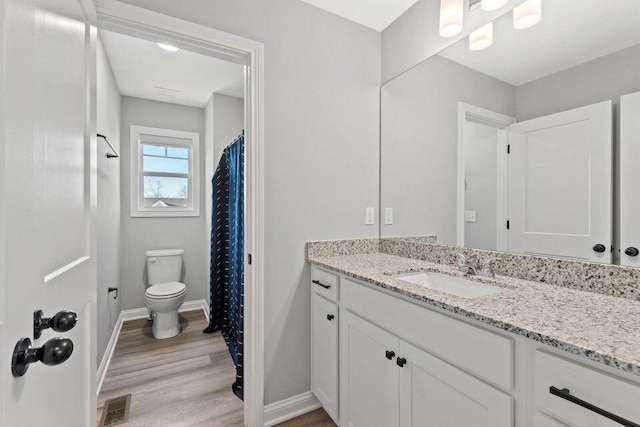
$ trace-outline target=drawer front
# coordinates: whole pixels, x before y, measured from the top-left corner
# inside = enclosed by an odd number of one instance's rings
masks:
[[[337,274],[328,272],[313,265],[311,274],[312,280],[311,286],[313,292],[333,301],[337,301],[339,293],[339,277]]]
[[[536,350],[534,358],[535,362],[534,373],[535,401],[539,408],[560,419],[572,424],[580,426],[620,426],[621,424],[613,421],[604,416],[561,397],[554,395],[549,391],[552,386],[560,390],[567,389],[572,396],[634,423],[640,424],[640,386],[631,383],[623,379],[615,377],[541,350]]]
[[[465,323],[415,304],[403,300],[344,278],[341,284],[341,306],[346,308],[382,326],[386,329],[432,353],[479,376],[504,389],[509,390],[513,389],[514,361],[513,352],[514,344],[510,338],[501,336]]]
[[[567,427],[566,425],[554,420],[546,415],[536,412],[533,418],[533,427]]]

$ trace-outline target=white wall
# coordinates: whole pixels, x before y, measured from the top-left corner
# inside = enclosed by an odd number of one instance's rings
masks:
[[[266,404],[310,390],[310,272],[303,251],[307,240],[353,237],[374,237],[378,235],[378,226],[364,226],[365,206],[378,207],[379,88],[380,82],[380,33],[336,16],[298,0],[126,0],[130,3],[265,43],[266,228],[265,339]]]
[[[497,250],[497,202],[498,138],[497,129],[488,125],[466,121],[465,126],[464,154],[465,164],[465,211],[477,211],[477,221],[472,223],[465,222],[464,239],[464,247],[492,250]]]
[[[459,40],[463,38],[476,29],[507,12],[525,0],[512,0],[499,10],[491,12],[487,12],[480,10],[465,13],[463,31],[457,36],[450,38],[444,38],[439,35],[439,23],[440,1],[436,0],[418,0],[415,4],[382,32],[382,81],[387,82]]]
[[[213,142],[214,146],[213,159],[213,167],[216,168],[223,151],[237,136],[241,134],[244,127],[244,99],[218,94],[213,94],[212,98],[213,106]]]
[[[439,243],[456,244],[458,102],[463,102],[511,116],[515,114],[515,89],[510,85],[439,56],[434,56],[382,87],[381,161],[381,208],[394,208],[394,225],[382,225],[382,236],[437,235]]]
[[[208,257],[206,246],[206,223],[204,213],[197,217],[143,218],[130,218],[130,125],[136,125],[194,132],[199,133],[202,146],[204,138],[204,109],[123,96],[122,100],[121,122],[122,126],[121,137],[122,148],[121,153],[122,232],[121,283],[123,310],[145,307],[144,295],[146,282],[145,267],[145,251],[149,249],[176,248],[184,248],[185,282],[187,289],[187,301],[208,298],[208,280],[206,276]],[[200,172],[204,170],[204,156],[200,158]],[[204,196],[204,188],[202,184],[199,198]]]
[[[118,298],[114,300],[115,292],[110,295],[107,292],[108,287],[120,287],[120,234],[121,228],[120,203],[120,176],[122,159],[115,158],[107,159],[106,154],[110,149],[104,140],[98,138],[97,143],[98,168],[97,197],[98,208],[97,218],[97,356],[99,366],[120,310],[122,294],[118,292]],[[100,38],[98,38],[97,49],[97,132],[107,136],[116,149],[120,149],[121,120],[121,96],[107,56]]]

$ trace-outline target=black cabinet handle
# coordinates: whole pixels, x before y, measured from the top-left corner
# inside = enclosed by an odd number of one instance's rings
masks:
[[[640,251],[635,247],[627,247],[624,252],[627,256],[634,257],[638,256],[640,253]]]
[[[323,284],[318,280],[312,280],[312,283],[316,284],[326,289],[328,289],[332,286]]]
[[[50,318],[45,318],[42,310],[35,310],[33,317],[33,326],[34,338],[36,339],[40,338],[43,330],[50,328],[57,332],[66,332],[74,328],[78,320],[77,314],[71,311],[60,311]]]
[[[603,253],[606,251],[606,247],[602,244],[595,244],[592,249],[596,252],[599,253]]]
[[[404,367],[404,366],[407,362],[408,361],[404,358],[398,357],[396,360],[397,365],[400,367]]]
[[[627,427],[640,427],[640,425],[625,419],[585,401],[570,394],[570,390],[565,388],[561,389],[551,386],[549,390],[551,394],[559,397],[596,413]]]
[[[12,373],[14,377],[21,377],[27,372],[29,365],[39,361],[48,366],[54,366],[63,363],[71,356],[74,347],[72,341],[67,338],[53,338],[47,341],[42,347],[36,348],[31,348],[31,340],[28,338],[22,338],[16,345],[12,357]]]
[[[336,317],[333,314],[329,314],[326,316],[327,320],[331,321]]]
[[[394,356],[395,358],[395,353],[396,352],[387,350],[385,353],[385,357],[390,360],[392,360]]]

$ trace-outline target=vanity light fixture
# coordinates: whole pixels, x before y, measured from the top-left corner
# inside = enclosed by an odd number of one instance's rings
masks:
[[[493,22],[489,22],[489,23],[480,28],[469,35],[469,49],[476,51],[482,50],[487,48],[492,45],[493,39]]]
[[[440,17],[439,34],[443,37],[452,37],[458,34],[462,31],[463,24],[464,8],[465,0],[441,0],[440,5]]]
[[[513,14],[514,29],[524,29],[529,28],[537,24],[541,19],[541,0],[528,0],[513,9]]]
[[[493,11],[499,9],[505,5],[510,0],[482,0],[481,4],[481,8],[485,11]]]
[[[157,45],[162,49],[171,52],[175,52],[179,50],[179,48],[175,46],[163,43],[158,42]]]

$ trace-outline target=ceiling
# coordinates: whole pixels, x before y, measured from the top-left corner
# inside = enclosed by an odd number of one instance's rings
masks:
[[[418,0],[301,0],[307,3],[347,19],[363,25],[378,31],[382,31],[413,5]]]
[[[513,85],[518,86],[640,43],[640,0],[617,0],[613,1],[591,0],[542,0],[542,20],[534,27],[523,30],[513,29],[512,14],[508,13],[494,21],[493,45],[483,51],[471,51],[468,47],[468,38],[463,39],[440,53],[442,56]]]
[[[101,37],[119,88],[122,95],[203,108],[207,103],[213,93],[242,98],[244,93],[244,66],[183,50],[169,52],[160,48],[156,43],[112,32],[101,30]]]

